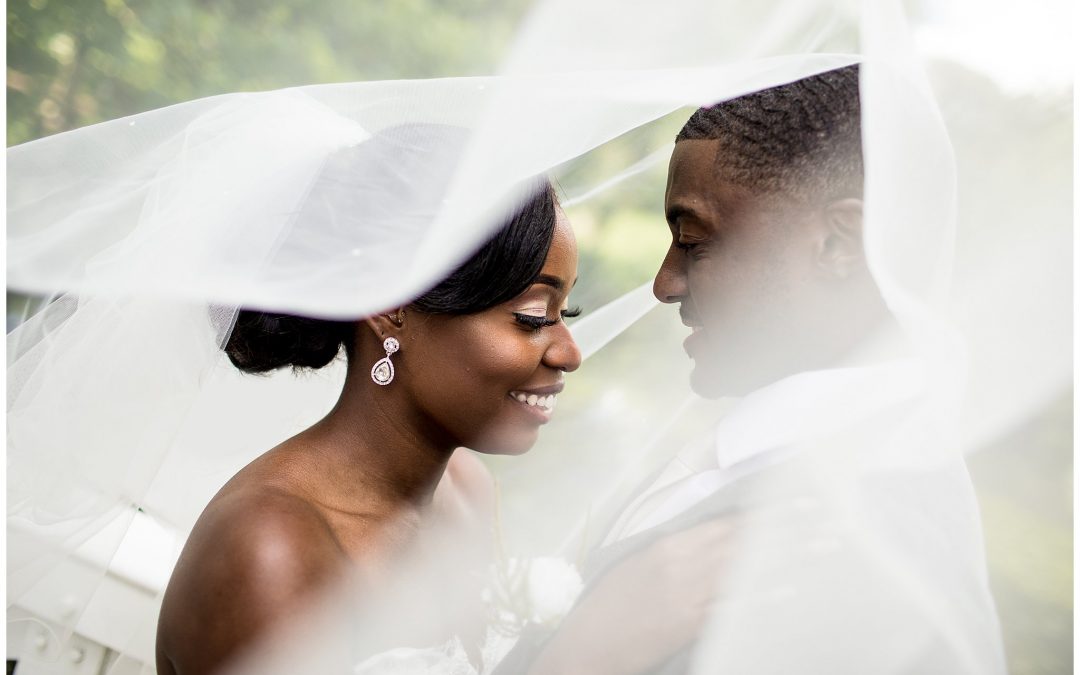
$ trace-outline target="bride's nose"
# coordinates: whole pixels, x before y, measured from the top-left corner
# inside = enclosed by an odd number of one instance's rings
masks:
[[[573,372],[580,366],[582,359],[581,353],[568,326],[560,321],[559,325],[550,327],[552,338],[544,354],[543,362],[546,366],[566,372]]]

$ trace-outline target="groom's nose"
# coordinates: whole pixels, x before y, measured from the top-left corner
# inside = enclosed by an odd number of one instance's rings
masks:
[[[671,245],[654,279],[653,290],[654,296],[662,303],[677,303],[682,301],[688,293],[684,262],[685,254]]]

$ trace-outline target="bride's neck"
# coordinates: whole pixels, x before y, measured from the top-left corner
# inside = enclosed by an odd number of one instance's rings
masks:
[[[366,369],[350,366],[342,392],[336,405],[310,432],[317,438],[321,451],[326,453],[339,477],[363,492],[389,504],[407,504],[422,508],[429,504],[455,446],[414,408],[400,390],[376,385],[369,379]]]

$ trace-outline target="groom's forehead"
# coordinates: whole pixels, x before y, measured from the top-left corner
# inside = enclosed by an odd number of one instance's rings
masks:
[[[702,218],[721,218],[734,216],[735,212],[750,208],[775,206],[777,195],[756,190],[751,178],[717,165],[716,154],[728,151],[721,139],[680,140],[676,145],[669,166],[667,189],[665,195],[665,214],[669,223],[673,223],[680,216],[690,215]]]
[[[768,192],[773,182],[762,178],[778,171],[780,167],[765,167],[765,158],[748,156],[746,148],[720,137],[713,139],[692,139],[681,140],[676,143],[669,164],[667,187],[670,192],[673,186],[681,190],[692,189],[703,194],[714,193],[737,185],[747,190]],[[759,165],[756,169],[747,168],[749,163]]]
[[[716,182],[716,157],[721,145],[720,140],[711,139],[707,140],[684,140],[676,143],[669,165],[667,184],[668,197],[675,193],[691,192],[706,194],[712,190]]]

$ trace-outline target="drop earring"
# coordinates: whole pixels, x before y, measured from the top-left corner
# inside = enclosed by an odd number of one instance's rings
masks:
[[[385,357],[377,361],[373,366],[371,370],[371,378],[377,384],[383,386],[390,384],[394,378],[395,372],[393,364],[390,358],[392,354],[397,352],[400,347],[398,340],[393,337],[387,337],[383,342],[383,347],[386,353]]]

